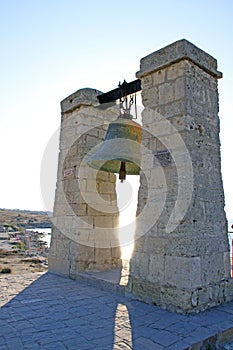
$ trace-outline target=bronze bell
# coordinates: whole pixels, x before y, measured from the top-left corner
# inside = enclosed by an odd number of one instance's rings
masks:
[[[100,146],[95,153],[90,156],[87,160],[87,164],[91,167],[100,170],[113,173],[119,173],[119,178],[122,182],[126,178],[126,174],[133,175],[139,175],[141,157],[140,146],[142,135],[142,129],[140,125],[132,120],[130,115],[125,113],[125,114],[119,116],[118,119],[110,123],[106,135],[104,142]]]

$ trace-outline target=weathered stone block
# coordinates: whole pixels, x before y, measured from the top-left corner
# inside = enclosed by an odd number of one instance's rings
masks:
[[[58,254],[58,257],[56,258],[50,255],[48,260],[49,266],[49,271],[56,273],[61,274],[68,276],[69,274],[70,265],[70,261],[67,259],[62,259]]]
[[[163,69],[168,66],[179,61],[184,60],[188,60],[192,62],[203,70],[207,72],[216,78],[221,78],[222,74],[217,71],[217,62],[214,58],[191,43],[184,39],[182,39],[167,46],[141,59],[140,72],[136,73],[139,78],[148,75],[156,71]]]
[[[161,301],[161,287],[153,283],[147,281],[142,278],[140,279],[134,277],[130,279],[131,287],[131,292],[136,296],[143,300],[148,302],[153,303],[156,305],[160,305]]]
[[[171,311],[180,313],[189,312],[193,310],[193,308],[191,304],[191,291],[189,290],[175,288],[167,285],[165,285],[161,287],[161,295],[160,300],[158,305],[159,305]]]
[[[148,276],[149,268],[149,258],[148,254],[140,252],[140,253],[135,254],[135,256],[133,260],[131,268],[132,270],[132,274],[143,279],[145,279],[145,276]]]
[[[165,75],[166,71],[164,70],[160,70],[158,71],[157,71],[151,75],[153,81],[153,85],[156,86],[161,83],[165,82]],[[147,79],[151,76],[147,76],[146,79]]]
[[[153,81],[152,76],[149,76],[145,78],[142,82],[143,86],[142,87],[143,89],[147,89],[151,87],[153,83]]]
[[[164,282],[165,276],[165,255],[161,254],[155,254],[152,256],[150,256],[149,261],[149,271],[147,279],[151,282],[154,283],[160,282]]]
[[[150,88],[152,89],[148,89],[144,92],[142,94],[143,99],[145,106],[150,106],[152,108],[158,104],[159,100],[159,92],[158,88]]]
[[[111,216],[99,215],[100,216],[95,216],[94,219],[94,226],[99,228],[100,227],[106,228],[110,228],[114,227],[113,221]]]
[[[98,189],[99,193],[108,194],[114,194],[115,192],[115,183],[106,183],[100,182],[102,183],[99,183]]]
[[[186,95],[186,81],[185,77],[181,77],[175,80],[175,88],[174,99],[177,100],[185,97]]]
[[[201,278],[201,259],[198,257],[185,257],[169,256],[165,256],[165,281],[171,285],[175,286],[181,289],[184,288],[191,289],[199,287],[202,283]]]
[[[175,63],[171,65],[167,68],[166,73],[167,80],[174,80],[181,76],[183,76],[186,71],[186,67],[190,64],[189,61],[183,60],[182,61]],[[155,74],[154,72],[153,74]]]
[[[61,102],[61,109],[63,113],[72,111],[73,110],[80,107],[81,106],[85,105],[89,106],[95,104],[97,105],[98,103],[96,96],[101,93],[100,91],[92,89],[80,89],[66,98],[62,101]]]
[[[96,180],[90,179],[85,180],[86,182],[86,191],[89,192],[98,192],[97,185],[97,184]]]
[[[224,293],[225,299],[227,302],[232,300],[233,298],[233,278],[230,278],[225,280],[225,289]]]
[[[174,84],[172,83],[165,83],[160,85],[159,85],[158,89],[159,93],[159,100],[158,104],[161,105],[166,104],[172,101],[173,101],[174,97],[174,89],[175,91]]]
[[[202,282],[204,285],[209,284],[211,284],[217,281],[219,281],[225,278],[224,256],[222,252],[218,252],[220,253],[209,254],[205,254],[202,258],[201,265],[202,271],[201,269]]]
[[[79,216],[87,215],[87,204],[83,203],[78,203],[76,208],[75,213]]]

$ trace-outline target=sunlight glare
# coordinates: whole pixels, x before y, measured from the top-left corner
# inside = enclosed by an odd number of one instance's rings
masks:
[[[119,218],[119,238],[121,246],[122,255],[122,259],[130,259],[133,251],[134,245],[134,240],[136,224],[135,220],[136,218],[137,202],[138,198],[139,181],[140,177],[133,175],[127,175],[126,180],[122,183],[118,181],[116,186],[117,198],[118,205],[120,213]],[[123,235],[125,234],[125,227],[128,226],[127,236],[128,238],[126,243]]]

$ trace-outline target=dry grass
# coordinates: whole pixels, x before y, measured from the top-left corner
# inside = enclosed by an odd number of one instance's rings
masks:
[[[47,262],[46,258],[42,257],[28,257],[25,253],[13,252],[9,252],[4,250],[0,250],[0,272],[4,269],[10,269],[11,271],[10,273],[14,275],[29,273],[33,272],[43,272],[47,270],[47,267],[46,262]],[[0,279],[1,277],[2,273],[1,275],[0,273]]]

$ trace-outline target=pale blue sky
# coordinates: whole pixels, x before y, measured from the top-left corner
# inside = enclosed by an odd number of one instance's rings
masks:
[[[44,209],[40,194],[40,173],[41,161],[45,148],[53,134],[60,126],[60,101],[73,92],[81,88],[90,87],[105,91],[115,88],[120,80],[135,80],[135,72],[139,70],[139,59],[179,39],[185,38],[218,59],[218,69],[223,72],[224,77],[219,83],[223,179],[226,198],[226,208],[228,219],[233,218],[233,203],[232,166],[232,134],[233,124],[231,99],[233,82],[232,71],[232,60],[233,56],[232,33],[233,2],[229,0],[165,1],[148,0],[127,2],[122,0],[115,2],[102,0],[96,1],[62,0],[0,0],[0,43],[1,47],[0,66],[0,84],[1,104],[0,127],[1,164],[0,183],[0,207],[28,209]]]

